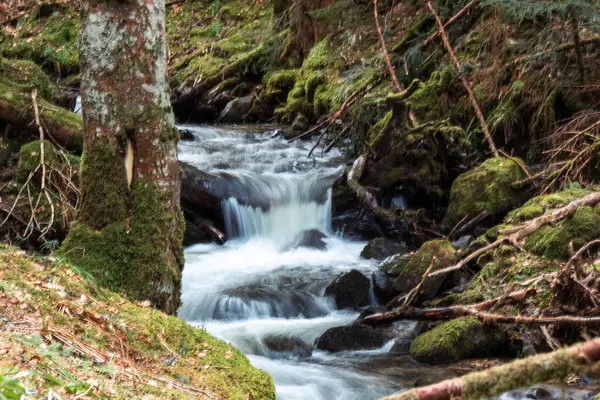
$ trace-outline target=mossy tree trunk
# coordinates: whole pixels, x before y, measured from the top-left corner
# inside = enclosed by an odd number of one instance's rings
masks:
[[[173,314],[180,303],[181,272],[183,264],[182,244],[184,223],[179,204],[180,187],[177,157],[177,134],[168,91],[164,0],[119,1],[115,0],[85,0],[82,5],[80,42],[81,82],[84,128],[84,149],[81,174],[82,203],[78,218],[64,244],[62,252],[70,260],[91,272],[101,283],[141,300],[149,300],[156,307]]]

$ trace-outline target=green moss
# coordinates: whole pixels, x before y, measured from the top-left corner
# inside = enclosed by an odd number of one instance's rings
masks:
[[[322,84],[326,81],[325,75],[321,72],[317,71],[311,73],[306,77],[305,84],[305,95],[308,102],[314,102],[315,92],[318,86]]]
[[[513,203],[518,192],[513,188],[512,184],[524,178],[525,174],[516,162],[506,158],[499,157],[486,160],[483,164],[460,176],[454,181],[452,186],[449,206],[443,224],[447,229],[451,229],[466,216],[474,216],[484,212],[494,215],[509,209]]]
[[[385,116],[374,125],[371,128],[368,133],[368,141],[370,149],[377,149],[381,143],[385,136],[386,130],[393,116],[393,112],[389,111]]]
[[[544,226],[526,239],[525,248],[533,253],[553,259],[567,259],[570,255],[570,247],[577,249],[581,247],[600,233],[600,217],[591,207],[579,207],[576,212],[569,218],[560,222],[554,226]]]
[[[32,173],[40,166],[41,160],[41,142],[37,140],[20,147],[20,159],[16,173],[17,182],[20,184],[24,184]],[[59,156],[51,142],[45,139],[44,144],[44,163],[49,167],[60,169],[63,160]],[[41,178],[41,170],[38,171],[36,180]]]
[[[481,354],[490,354],[505,341],[505,333],[499,329],[485,326],[474,316],[455,319],[442,324],[431,330],[417,337],[412,343],[410,349],[410,355],[418,361],[422,362],[439,364],[453,362]]]
[[[407,102],[410,106],[411,110],[419,120],[426,121],[441,120],[447,118],[451,118],[454,122],[458,116],[464,114],[464,109],[457,99],[462,98],[462,88],[459,80],[453,68],[448,67],[442,70],[433,72],[430,78],[421,85],[410,98]]]
[[[23,91],[31,92],[33,88],[37,89],[39,96],[51,101],[57,95],[58,89],[50,80],[41,68],[31,61],[27,60],[13,60],[0,58],[0,76],[5,78],[20,86]]]
[[[421,280],[423,275],[431,264],[435,262],[433,271],[445,268],[454,264],[457,259],[457,254],[451,243],[445,240],[433,240],[423,244],[416,253],[412,254],[408,260],[400,260],[393,270],[398,271],[398,275],[395,286],[397,291],[404,292],[408,292],[418,285]],[[419,294],[420,297],[429,299],[435,296],[443,283],[444,277],[430,277],[424,284]]]
[[[56,392],[56,379],[68,381],[69,385],[61,384],[59,390],[74,390],[79,395],[89,392],[86,382],[92,379],[99,390],[109,392],[113,398],[152,398],[187,399],[197,398],[193,393],[172,388],[155,377],[176,381],[202,389],[215,398],[241,399],[276,399],[272,377],[253,367],[245,356],[232,346],[213,337],[204,330],[195,328],[178,318],[168,316],[154,309],[133,303],[115,293],[100,288],[77,268],[64,262],[23,255],[0,245],[0,263],[3,267],[0,291],[6,296],[13,296],[18,292],[23,300],[11,306],[11,315],[24,305],[36,310],[36,314],[28,312],[28,320],[39,322],[51,329],[59,329],[62,334],[102,354],[114,354],[108,362],[95,362],[80,352],[76,352],[49,336],[47,346],[40,346],[42,339],[37,335],[30,336],[29,328],[22,333],[18,327],[10,331],[0,330],[0,341],[15,353],[0,359],[0,375],[7,373],[19,375],[18,379],[32,389],[30,395],[36,398],[46,398],[45,392],[51,388]],[[127,357],[128,366],[145,379],[138,381],[114,379],[114,366],[121,357]],[[41,360],[36,365],[36,374],[18,373],[30,369],[29,360],[37,356]],[[44,380],[43,373],[55,380]],[[76,308],[78,313],[64,312]],[[170,352],[176,353],[174,361]],[[24,357],[11,357],[17,354]]]
[[[327,39],[323,39],[314,46],[313,47],[304,61],[302,66],[302,70],[316,70],[320,69],[325,68],[328,60],[329,54],[329,43]]]
[[[534,218],[543,214],[545,209],[563,206],[575,200],[591,193],[591,190],[577,188],[573,188],[550,194],[547,194],[535,197],[526,202],[523,206],[510,212],[505,219],[506,223],[520,222]]]
[[[279,90],[287,92],[291,91],[295,84],[298,72],[297,70],[283,70],[275,73],[268,79],[267,84],[267,88],[271,90]]]
[[[46,68],[64,76],[79,71],[78,58],[77,39],[79,28],[79,17],[76,11],[67,6],[58,8],[47,18],[39,19],[36,13],[29,14],[14,32],[13,36],[0,41],[0,53],[8,57],[15,58],[29,59]]]
[[[111,224],[124,221],[127,214],[127,206],[126,201],[128,190],[127,186],[126,173],[122,156],[115,151],[115,146],[110,145],[107,138],[95,138],[93,151],[89,151],[82,156],[81,171],[81,181],[92,183],[83,186],[82,201],[81,209],[86,211],[82,215],[82,220],[92,228],[101,229]]]

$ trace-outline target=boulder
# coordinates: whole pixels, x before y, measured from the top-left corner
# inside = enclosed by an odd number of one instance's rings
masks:
[[[378,270],[386,274],[394,277],[398,276],[401,271],[410,259],[411,255],[409,252],[405,254],[396,254],[386,258],[378,264]]]
[[[288,245],[284,246],[284,251],[287,251],[303,247],[321,250],[326,250],[327,244],[323,239],[328,237],[320,231],[316,229],[301,231]]]
[[[316,344],[316,348],[331,352],[336,352],[356,350],[367,349],[374,349],[382,347],[390,338],[386,331],[373,328],[369,326],[361,325],[350,325],[352,326],[335,327],[328,330],[319,338]]]
[[[375,295],[384,302],[387,302],[393,298],[395,294],[394,288],[395,284],[393,277],[383,272],[378,270],[379,271],[374,271],[371,277]]]
[[[371,259],[382,260],[386,258],[395,254],[402,253],[406,253],[409,251],[407,247],[395,241],[380,237],[372,240],[367,244],[361,253],[361,257],[367,259]]]
[[[469,358],[491,356],[502,345],[507,341],[506,333],[497,327],[485,325],[474,316],[455,319],[444,323],[425,333],[418,336],[412,343],[410,347],[410,354],[416,361],[432,364],[441,364],[454,362]]]
[[[341,274],[325,289],[325,295],[333,297],[338,309],[343,309],[347,308],[356,309],[369,305],[370,301],[369,297],[370,285],[370,280],[360,272],[356,270],[352,270]]]
[[[523,201],[526,194],[521,190],[514,187],[514,183],[525,178],[525,174],[517,162],[507,158],[498,157],[487,160],[477,167],[461,175],[453,182],[450,195],[450,202],[443,223],[445,229],[450,230],[466,217],[472,218],[482,213],[486,213],[492,216],[505,212],[517,205]]]
[[[236,123],[243,122],[246,116],[252,107],[254,99],[254,95],[248,95],[248,96],[237,98],[229,102],[221,113],[219,118],[219,122],[226,123]]]
[[[418,251],[410,256],[408,261],[400,260],[397,266],[398,274],[396,280],[395,289],[401,293],[407,293],[419,284],[424,274],[431,264],[434,257],[437,259],[433,271],[448,267],[454,264],[457,259],[456,253],[451,243],[445,240],[435,240],[424,243]],[[418,301],[422,301],[431,299],[436,296],[443,284],[445,276],[437,276],[428,278],[421,288],[418,296]]]
[[[179,132],[181,141],[194,141],[195,139],[194,133],[187,129],[180,129]]]
[[[272,352],[279,353],[287,353],[299,357],[310,357],[312,353],[312,347],[297,337],[291,337],[280,335],[273,336],[270,336],[264,339],[265,344]]]
[[[469,235],[465,235],[456,240],[456,241],[452,242],[452,246],[457,250],[466,250],[474,239],[475,239],[473,236]]]

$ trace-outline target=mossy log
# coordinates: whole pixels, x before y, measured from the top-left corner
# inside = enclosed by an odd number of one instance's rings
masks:
[[[473,399],[488,398],[507,391],[532,385],[551,380],[560,380],[573,373],[585,373],[592,369],[595,363],[600,361],[600,339],[595,339],[587,342],[554,352],[520,360],[478,372],[472,373],[462,377],[444,381],[431,385],[414,389],[386,397],[381,400],[443,400],[455,398]]]
[[[42,99],[38,99],[38,103],[40,110],[40,121],[50,139],[56,142],[67,149],[74,152],[81,153],[83,144],[82,127],[82,118],[78,115],[70,111],[52,104]],[[39,133],[36,125],[32,123],[35,119],[35,115],[31,99],[31,93],[23,92],[20,86],[6,79],[0,79],[0,120],[25,130],[33,135],[37,137]]]
[[[364,188],[359,182],[363,174],[367,161],[367,156],[363,154],[357,159],[355,161],[347,177],[347,184],[355,193],[360,202],[370,210],[371,210],[376,217],[389,222],[394,220],[393,214],[389,211],[379,206],[377,200],[374,195]]]

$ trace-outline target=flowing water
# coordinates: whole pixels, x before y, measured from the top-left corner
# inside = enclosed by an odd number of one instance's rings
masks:
[[[180,159],[201,169],[237,183],[236,192],[230,198],[222,199],[222,207],[229,241],[223,246],[200,244],[187,248],[183,282],[182,306],[179,315],[191,323],[203,326],[212,334],[233,344],[247,355],[253,364],[271,374],[276,382],[278,399],[375,399],[398,389],[400,385],[371,370],[365,363],[389,350],[391,343],[379,350],[330,354],[312,349],[315,340],[329,328],[350,324],[359,313],[337,310],[332,300],[323,296],[324,289],[340,272],[357,269],[369,276],[375,267],[374,263],[358,257],[365,244],[343,240],[331,231],[331,185],[342,172],[340,153],[334,152],[311,161],[305,157],[313,144],[309,142],[289,143],[284,139],[260,130],[187,126],[198,140],[182,142],[179,149]],[[316,229],[328,235],[326,251],[290,245],[301,231]],[[287,352],[268,343],[295,343],[301,349]]]
[[[305,157],[314,143],[301,141],[290,143],[265,129],[254,127],[236,128],[187,126],[197,140],[180,143],[180,159],[208,172],[219,175],[229,183],[230,197],[221,200],[229,240],[224,246],[200,244],[187,248],[183,282],[182,305],[178,314],[191,323],[205,328],[212,334],[233,344],[247,355],[253,364],[272,375],[276,385],[278,399],[335,400],[371,400],[416,384],[426,384],[468,372],[473,367],[468,364],[436,367],[419,364],[406,355],[393,355],[391,342],[379,349],[347,352],[333,354],[314,349],[314,342],[329,328],[351,324],[358,316],[357,312],[337,310],[331,299],[323,296],[325,287],[341,272],[357,269],[369,277],[377,265],[358,256],[365,244],[344,240],[331,231],[331,185],[342,172],[341,157],[335,151],[311,161]],[[326,250],[292,246],[300,232],[316,229],[328,235]],[[398,322],[395,327],[399,340],[410,337],[414,322]],[[534,398],[527,390],[517,390],[497,397],[502,400]],[[545,387],[553,398],[562,398],[561,388]],[[581,400],[587,395],[585,391],[571,391],[568,396]]]

